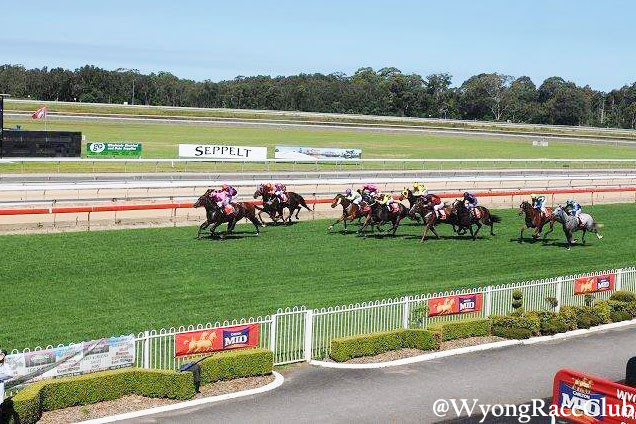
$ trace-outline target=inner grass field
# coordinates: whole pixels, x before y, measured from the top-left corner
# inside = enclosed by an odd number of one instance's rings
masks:
[[[253,236],[251,224],[238,226],[237,238],[225,240],[195,240],[196,227],[161,228],[33,235],[0,235],[0,278],[2,282],[0,347],[8,349],[69,342],[160,328],[274,313],[277,308],[298,305],[316,308],[457,288],[497,284],[634,265],[636,261],[634,242],[636,204],[597,206],[586,208],[600,222],[605,224],[603,241],[588,234],[588,245],[565,250],[563,231],[558,224],[548,243],[517,243],[521,219],[515,210],[496,211],[503,219],[493,238],[485,231],[478,241],[454,236],[450,227],[440,226],[441,239],[418,243],[421,228],[408,221],[400,227],[395,238],[360,237],[339,232],[329,233],[327,227],[331,221],[323,220],[301,222],[291,226],[269,226],[258,238]]]

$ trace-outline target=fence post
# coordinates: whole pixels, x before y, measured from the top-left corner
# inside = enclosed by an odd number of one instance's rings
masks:
[[[623,269],[621,268],[616,270],[616,275],[615,290],[617,291],[622,289],[622,279]]]
[[[492,288],[491,286],[487,286],[486,288],[485,286],[485,305],[484,309],[485,317],[487,318],[491,315],[492,301]]]
[[[309,309],[305,311],[305,334],[304,347],[305,361],[309,362],[312,358],[312,344],[313,322],[313,310]]]
[[[150,368],[150,333],[147,329],[146,331],[144,331],[143,353],[143,366],[146,370]]]
[[[403,301],[404,305],[403,308],[402,325],[404,329],[408,329],[409,327],[410,304],[410,296],[405,296]]]
[[[271,317],[270,332],[270,340],[269,347],[270,349],[273,353],[274,357],[276,357],[276,339],[277,335],[276,331],[277,325],[277,314],[273,314]]]
[[[555,310],[556,313],[559,313],[561,307],[562,297],[562,287],[563,277],[558,277],[557,276],[555,297],[557,301],[557,304]]]

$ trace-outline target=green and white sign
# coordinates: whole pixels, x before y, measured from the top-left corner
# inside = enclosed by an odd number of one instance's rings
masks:
[[[140,157],[142,153],[142,143],[133,143],[123,142],[119,143],[97,142],[87,143],[87,156],[97,156],[101,157],[116,156]]]

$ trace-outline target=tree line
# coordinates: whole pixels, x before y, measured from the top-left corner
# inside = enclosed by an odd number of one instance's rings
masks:
[[[451,74],[445,73],[430,74],[424,77],[414,73],[406,74],[391,66],[376,71],[370,67],[361,68],[349,76],[342,73],[320,74],[302,74],[287,76],[239,76],[231,80],[216,82],[208,80],[200,82],[180,78],[168,72],[144,74],[136,70],[118,69],[112,71],[89,65],[73,70],[58,68],[27,69],[19,65],[1,65],[0,70],[0,91],[16,97],[46,100],[177,106],[220,108],[259,109],[463,119],[624,128],[636,129],[636,82],[607,92],[595,90],[588,86],[582,87],[556,76],[546,79],[538,88],[528,76],[516,77],[496,73],[484,73],[470,77],[460,87],[453,87]]]

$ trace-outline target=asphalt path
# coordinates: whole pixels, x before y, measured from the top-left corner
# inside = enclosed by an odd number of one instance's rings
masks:
[[[535,399],[546,399],[551,396],[553,376],[559,369],[570,368],[611,380],[624,379],[627,360],[636,354],[636,325],[624,328],[569,339],[467,354],[414,364],[390,368],[362,370],[340,369],[327,369],[311,366],[305,366],[286,371],[286,380],[282,387],[268,393],[139,418],[128,422],[139,423],[317,423],[381,423],[388,422],[411,423],[453,422],[470,423],[479,422],[481,417],[457,419],[451,412],[443,419],[433,413],[433,403],[439,399],[476,399],[485,404],[523,404]],[[488,420],[484,422],[519,422],[515,420]],[[549,422],[544,417],[530,422]]]

